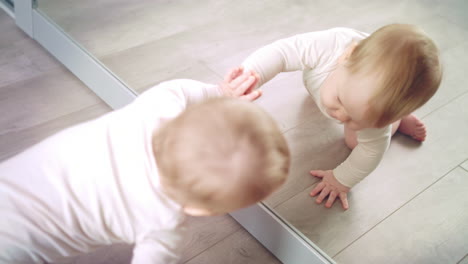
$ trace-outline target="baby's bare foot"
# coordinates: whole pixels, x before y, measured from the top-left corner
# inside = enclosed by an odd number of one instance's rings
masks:
[[[406,135],[410,136],[416,140],[420,141],[424,141],[426,137],[426,128],[422,121],[415,116],[416,115],[411,114],[402,118],[401,122],[398,128],[398,131]]]

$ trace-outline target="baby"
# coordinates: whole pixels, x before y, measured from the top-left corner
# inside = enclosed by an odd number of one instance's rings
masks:
[[[314,99],[323,114],[344,124],[345,142],[353,151],[343,163],[333,170],[311,170],[312,175],[323,179],[311,192],[311,196],[318,195],[316,202],[320,204],[328,196],[325,207],[331,207],[337,197],[341,199],[343,209],[348,209],[347,193],[351,188],[374,170],[380,162],[393,134],[397,130],[419,141],[424,141],[426,137],[425,125],[411,113],[427,102],[436,93],[441,81],[442,73],[437,46],[425,33],[415,26],[400,24],[392,24],[381,28],[370,35],[359,31],[347,28],[335,28],[328,30],[297,35],[286,39],[279,40],[256,51],[244,61],[243,66],[255,72],[259,79],[258,85],[265,83],[281,72],[302,70],[305,86]]]
[[[63,261],[62,258],[91,251],[100,246],[119,242],[135,243],[132,263],[176,263],[184,233],[184,218],[185,214],[197,216],[221,214],[245,207],[264,199],[285,181],[289,167],[289,151],[285,140],[272,118],[251,101],[261,95],[252,89],[256,81],[251,74],[239,68],[233,70],[219,86],[188,80],[176,80],[163,83],[147,91],[126,107],[85,123],[67,129],[45,140],[10,159],[0,163],[0,263],[38,263]],[[244,99],[217,98],[225,95]]]

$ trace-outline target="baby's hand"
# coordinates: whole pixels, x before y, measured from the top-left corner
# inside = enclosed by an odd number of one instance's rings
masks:
[[[258,75],[250,71],[244,72],[243,67],[237,67],[232,69],[231,69],[220,84],[219,87],[223,95],[225,96],[243,99],[249,101],[253,101],[260,97],[262,94],[260,90],[254,90],[255,87],[258,81]]]
[[[325,207],[330,208],[333,204],[337,197],[339,197],[341,201],[343,209],[347,210],[349,207],[347,197],[347,193],[349,192],[350,188],[343,185],[336,179],[334,175],[332,170],[323,171],[321,170],[314,170],[310,171],[311,175],[322,178],[322,181],[314,187],[310,194],[313,197],[319,194],[316,200],[317,204],[321,204],[324,199],[328,196],[328,200],[325,204]]]

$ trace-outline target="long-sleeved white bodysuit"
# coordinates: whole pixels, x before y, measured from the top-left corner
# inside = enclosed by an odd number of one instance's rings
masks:
[[[176,263],[179,255],[178,248],[184,233],[182,208],[166,196],[161,189],[156,163],[153,155],[151,142],[152,134],[163,123],[181,113],[188,105],[219,94],[218,87],[190,80],[177,80],[160,84],[144,93],[128,106],[91,121],[69,128],[52,136],[12,158],[0,163],[0,264],[36,263],[59,261],[63,257],[88,252],[100,246],[120,242],[135,243],[132,263]]]
[[[320,87],[329,74],[335,69],[338,59],[353,41],[359,41],[367,37],[366,33],[347,28],[333,28],[333,29],[302,34],[276,41],[259,49],[249,56],[243,63],[244,68],[256,71],[260,76],[259,86],[268,81],[281,72],[303,71],[303,78],[305,86],[323,114],[330,118],[324,108],[320,98]],[[377,167],[389,145],[391,134],[391,126],[382,128],[364,129],[357,132],[358,145],[353,150],[349,157],[333,171],[337,180],[345,186],[352,187],[368,175]]]

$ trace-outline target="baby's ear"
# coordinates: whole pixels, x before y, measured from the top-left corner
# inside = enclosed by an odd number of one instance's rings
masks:
[[[190,207],[184,207],[183,210],[185,214],[193,216],[209,216],[214,215],[212,212],[206,209]]]

